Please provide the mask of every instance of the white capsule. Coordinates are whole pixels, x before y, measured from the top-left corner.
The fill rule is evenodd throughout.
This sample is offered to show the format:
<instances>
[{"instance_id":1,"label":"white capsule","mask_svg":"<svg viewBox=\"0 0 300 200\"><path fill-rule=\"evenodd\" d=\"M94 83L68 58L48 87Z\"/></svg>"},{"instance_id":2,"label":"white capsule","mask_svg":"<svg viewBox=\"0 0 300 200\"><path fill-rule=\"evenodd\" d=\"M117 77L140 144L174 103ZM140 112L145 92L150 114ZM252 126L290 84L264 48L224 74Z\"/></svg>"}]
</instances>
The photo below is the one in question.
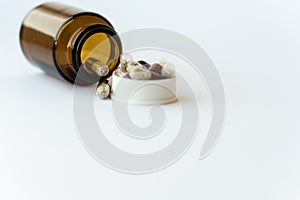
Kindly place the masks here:
<instances>
[{"instance_id":1,"label":"white capsule","mask_svg":"<svg viewBox=\"0 0 300 200\"><path fill-rule=\"evenodd\" d=\"M110 88L109 84L105 83L101 83L96 89L96 95L100 97L101 99L105 99L109 97L111 89Z\"/></svg>"},{"instance_id":2,"label":"white capsule","mask_svg":"<svg viewBox=\"0 0 300 200\"><path fill-rule=\"evenodd\" d=\"M131 79L140 80L147 80L151 79L152 73L151 75L151 71L148 70L148 69L136 67L137 68L131 68L128 72L129 76Z\"/></svg>"},{"instance_id":3,"label":"white capsule","mask_svg":"<svg viewBox=\"0 0 300 200\"><path fill-rule=\"evenodd\" d=\"M121 54L120 59L121 67L126 68L128 63L129 62L133 60L133 59L132 55L128 53L123 53L125 54Z\"/></svg>"},{"instance_id":4,"label":"white capsule","mask_svg":"<svg viewBox=\"0 0 300 200\"><path fill-rule=\"evenodd\" d=\"M161 75L164 77L168 78L176 76L175 75L175 66L171 63L166 63L162 65Z\"/></svg>"}]
</instances>

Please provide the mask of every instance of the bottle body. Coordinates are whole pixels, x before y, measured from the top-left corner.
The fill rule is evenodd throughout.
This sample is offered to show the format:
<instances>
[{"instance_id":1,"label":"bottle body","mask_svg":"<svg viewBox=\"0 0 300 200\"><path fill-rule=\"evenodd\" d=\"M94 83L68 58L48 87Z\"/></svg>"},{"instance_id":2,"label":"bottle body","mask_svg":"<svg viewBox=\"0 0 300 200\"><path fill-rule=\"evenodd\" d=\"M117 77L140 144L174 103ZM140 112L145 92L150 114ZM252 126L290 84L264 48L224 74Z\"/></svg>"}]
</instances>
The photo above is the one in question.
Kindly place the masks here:
<instances>
[{"instance_id":1,"label":"bottle body","mask_svg":"<svg viewBox=\"0 0 300 200\"><path fill-rule=\"evenodd\" d=\"M110 76L119 63L119 57L122 52L121 42L118 36L110 22L100 15L55 3L47 3L34 8L27 16L23 22L20 33L20 40L22 49L27 59L32 63L40 68L47 73L54 76L62 78L70 82L85 85L91 84ZM109 69L108 74L102 77L91 68L85 65L86 61L93 59L103 65L107 65Z\"/></svg>"}]
</instances>

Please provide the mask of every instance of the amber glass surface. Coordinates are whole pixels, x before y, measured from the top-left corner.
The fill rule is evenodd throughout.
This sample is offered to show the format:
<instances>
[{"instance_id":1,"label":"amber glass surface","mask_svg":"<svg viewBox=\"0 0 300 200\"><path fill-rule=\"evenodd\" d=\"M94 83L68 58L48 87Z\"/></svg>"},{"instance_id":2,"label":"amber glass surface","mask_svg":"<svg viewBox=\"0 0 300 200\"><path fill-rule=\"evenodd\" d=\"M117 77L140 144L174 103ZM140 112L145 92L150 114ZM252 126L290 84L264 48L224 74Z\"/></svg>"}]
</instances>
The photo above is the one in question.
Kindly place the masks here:
<instances>
[{"instance_id":1,"label":"amber glass surface","mask_svg":"<svg viewBox=\"0 0 300 200\"><path fill-rule=\"evenodd\" d=\"M43 70L47 73L58 77L62 77L72 83L74 82L79 70L88 58L92 57L109 66L110 70L109 76L119 63L119 57L122 50L120 40L112 25L103 16L93 13L84 11L67 6L55 3L46 3L35 8L27 15L23 22L20 33L20 38L21 46L25 55L29 61ZM83 74L79 78L78 84L91 84L101 79L96 73L83 70ZM107 78L102 76L102 79Z\"/></svg>"}]
</instances>

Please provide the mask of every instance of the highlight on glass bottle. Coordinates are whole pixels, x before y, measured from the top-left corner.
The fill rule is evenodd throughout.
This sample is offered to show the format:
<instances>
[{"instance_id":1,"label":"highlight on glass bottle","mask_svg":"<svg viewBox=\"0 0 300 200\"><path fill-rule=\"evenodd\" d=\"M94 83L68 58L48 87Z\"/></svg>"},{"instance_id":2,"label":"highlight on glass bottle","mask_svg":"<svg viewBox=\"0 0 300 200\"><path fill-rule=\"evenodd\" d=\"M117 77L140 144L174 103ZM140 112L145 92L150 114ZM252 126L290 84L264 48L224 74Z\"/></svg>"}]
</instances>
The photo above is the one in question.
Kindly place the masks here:
<instances>
[{"instance_id":1,"label":"highlight on glass bottle","mask_svg":"<svg viewBox=\"0 0 300 200\"><path fill-rule=\"evenodd\" d=\"M35 8L27 15L22 24L20 32L20 41L22 49L27 59L33 64L40 68L47 73L56 77L60 77L74 84L76 78L76 84L85 85L89 85L108 78L119 64L119 58L122 52L122 48L120 39L111 23L107 19L100 15L95 13L83 11L79 9L55 3L45 3Z\"/></svg>"}]
</instances>

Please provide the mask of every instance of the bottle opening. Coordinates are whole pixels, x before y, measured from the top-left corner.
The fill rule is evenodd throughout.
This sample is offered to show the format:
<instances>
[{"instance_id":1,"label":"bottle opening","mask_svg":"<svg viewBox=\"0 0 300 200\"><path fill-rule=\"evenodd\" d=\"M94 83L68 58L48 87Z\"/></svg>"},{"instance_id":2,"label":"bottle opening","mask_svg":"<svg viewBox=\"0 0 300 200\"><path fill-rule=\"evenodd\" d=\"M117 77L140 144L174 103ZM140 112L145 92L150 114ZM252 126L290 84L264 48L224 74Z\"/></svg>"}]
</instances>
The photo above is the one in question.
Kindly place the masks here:
<instances>
[{"instance_id":1,"label":"bottle opening","mask_svg":"<svg viewBox=\"0 0 300 200\"><path fill-rule=\"evenodd\" d=\"M115 31L110 28L106 26L100 25L94 25L96 26L89 27L80 34L75 42L75 46L79 47L77 49L73 49L73 59L74 65L77 71L82 67L84 68L81 78L87 79L91 79L93 82L95 79L106 78L111 75L113 71L119 63L119 58L122 52L120 40Z\"/></svg>"},{"instance_id":2,"label":"bottle opening","mask_svg":"<svg viewBox=\"0 0 300 200\"><path fill-rule=\"evenodd\" d=\"M80 55L81 62L84 64L85 63L90 59L94 59L101 63L102 64L108 64L110 59L110 53L112 49L112 45L107 34L103 33L96 33L88 38L84 43L82 47L82 49Z\"/></svg>"}]
</instances>

